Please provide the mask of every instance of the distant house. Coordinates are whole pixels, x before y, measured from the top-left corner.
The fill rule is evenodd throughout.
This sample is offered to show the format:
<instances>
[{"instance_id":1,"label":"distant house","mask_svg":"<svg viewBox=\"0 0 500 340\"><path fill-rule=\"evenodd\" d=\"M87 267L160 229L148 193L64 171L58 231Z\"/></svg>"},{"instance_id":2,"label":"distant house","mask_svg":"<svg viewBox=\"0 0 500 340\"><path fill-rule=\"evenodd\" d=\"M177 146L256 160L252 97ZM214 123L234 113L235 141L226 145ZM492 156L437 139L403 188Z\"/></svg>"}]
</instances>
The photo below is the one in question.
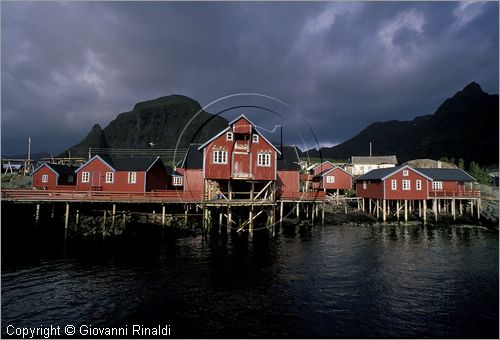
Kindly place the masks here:
<instances>
[{"instance_id":1,"label":"distant house","mask_svg":"<svg viewBox=\"0 0 500 340\"><path fill-rule=\"evenodd\" d=\"M162 161L159 157L127 157L119 158L96 155L76 170L77 178L77 190L91 191L89 190L102 191L133 192L146 192L156 190L164 190L168 188L168 176L167 169Z\"/></svg>"},{"instance_id":2,"label":"distant house","mask_svg":"<svg viewBox=\"0 0 500 340\"><path fill-rule=\"evenodd\" d=\"M169 166L165 166L167 171L168 177L168 183L167 185L168 189L178 190L182 190L183 188L183 175L179 172L173 169Z\"/></svg>"},{"instance_id":3,"label":"distant house","mask_svg":"<svg viewBox=\"0 0 500 340\"><path fill-rule=\"evenodd\" d=\"M468 196L469 193L466 188L465 183L477 182L475 178L474 178L462 169L440 168L418 168L416 170L428 176L431 180L429 191L430 196L460 196L458 197ZM470 190L472 190L471 186Z\"/></svg>"},{"instance_id":4,"label":"distant house","mask_svg":"<svg viewBox=\"0 0 500 340\"><path fill-rule=\"evenodd\" d=\"M327 192L331 192L335 191L339 194L341 190L343 194L344 193L352 188L353 182L353 176L342 168L338 166L334 166L333 168L328 168L315 176L314 175L313 182L313 189L326 191Z\"/></svg>"},{"instance_id":5,"label":"distant house","mask_svg":"<svg viewBox=\"0 0 500 340\"><path fill-rule=\"evenodd\" d=\"M364 175L372 170L378 169L391 168L395 167L397 163L397 159L395 155L390 156L351 156L351 163L346 170L354 176Z\"/></svg>"},{"instance_id":6,"label":"distant house","mask_svg":"<svg viewBox=\"0 0 500 340\"><path fill-rule=\"evenodd\" d=\"M327 170L334 168L335 166L334 164L328 161L325 161L317 165L311 169L311 175L316 176L317 176Z\"/></svg>"},{"instance_id":7,"label":"distant house","mask_svg":"<svg viewBox=\"0 0 500 340\"><path fill-rule=\"evenodd\" d=\"M75 172L78 167L48 163L44 163L38 167L31 173L32 179L32 187L37 189L56 190L72 190L76 188Z\"/></svg>"},{"instance_id":8,"label":"distant house","mask_svg":"<svg viewBox=\"0 0 500 340\"><path fill-rule=\"evenodd\" d=\"M428 199L429 193L429 184L433 180L425 174L407 165L389 168L375 169L361 176L356 179L356 193L358 197L376 199L403 200L421 200Z\"/></svg>"},{"instance_id":9,"label":"distant house","mask_svg":"<svg viewBox=\"0 0 500 340\"><path fill-rule=\"evenodd\" d=\"M373 170L366 174L361 176L356 179L356 192L358 197L376 199L401 200L425 200L435 197L470 197L478 194L472 190L467 190L464 184L477 181L463 170L459 169L431 168L420 168L416 169L406 165L396 167Z\"/></svg>"}]
</instances>

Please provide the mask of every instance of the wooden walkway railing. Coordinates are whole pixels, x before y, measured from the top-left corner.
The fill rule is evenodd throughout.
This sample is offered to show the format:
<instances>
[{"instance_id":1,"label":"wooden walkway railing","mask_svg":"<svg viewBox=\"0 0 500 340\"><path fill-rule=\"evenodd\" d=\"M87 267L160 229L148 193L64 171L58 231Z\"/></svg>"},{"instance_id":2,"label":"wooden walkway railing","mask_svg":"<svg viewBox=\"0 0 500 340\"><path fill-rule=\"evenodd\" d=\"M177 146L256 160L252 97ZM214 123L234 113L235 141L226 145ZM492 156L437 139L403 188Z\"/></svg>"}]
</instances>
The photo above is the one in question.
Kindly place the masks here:
<instances>
[{"instance_id":1,"label":"wooden walkway railing","mask_svg":"<svg viewBox=\"0 0 500 340\"><path fill-rule=\"evenodd\" d=\"M6 189L1 191L2 200L11 201L22 201L26 202L43 201L64 201L87 202L162 202L176 203L200 202L202 197L202 192L187 192L171 190L167 191L157 191L140 193L122 192L81 191L36 190Z\"/></svg>"},{"instance_id":2,"label":"wooden walkway railing","mask_svg":"<svg viewBox=\"0 0 500 340\"><path fill-rule=\"evenodd\" d=\"M438 190L434 190L429 192L429 197L434 198L480 198L482 193L478 190L468 190L454 191Z\"/></svg>"}]
</instances>

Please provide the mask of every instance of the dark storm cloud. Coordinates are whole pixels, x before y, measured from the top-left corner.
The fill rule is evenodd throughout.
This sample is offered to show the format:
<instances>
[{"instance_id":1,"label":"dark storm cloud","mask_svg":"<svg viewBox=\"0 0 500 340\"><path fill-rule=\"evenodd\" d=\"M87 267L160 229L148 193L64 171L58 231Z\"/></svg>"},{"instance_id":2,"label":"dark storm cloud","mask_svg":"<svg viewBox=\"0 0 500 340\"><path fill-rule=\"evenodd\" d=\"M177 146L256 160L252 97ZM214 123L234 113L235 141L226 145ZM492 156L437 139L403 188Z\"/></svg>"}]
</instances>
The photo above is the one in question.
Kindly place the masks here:
<instances>
[{"instance_id":1,"label":"dark storm cloud","mask_svg":"<svg viewBox=\"0 0 500 340\"><path fill-rule=\"evenodd\" d=\"M237 92L256 92L279 98L298 110L312 127L321 143L338 143L350 137L372 122L393 119L411 119L415 116L432 113L442 101L472 81L478 81L489 93L498 93L498 2L455 3L447 2L386 3L362 2L274 3L225 3L43 2L2 3L2 154L22 152L28 136L32 136L37 151L46 150L56 153L82 139L94 123L105 125L119 113L130 110L136 102L174 93L186 94L204 105L220 97ZM240 98L231 101L237 104L264 104L286 113L287 108L269 100ZM257 123L271 129L278 121L256 111ZM290 127L301 125L294 120Z\"/></svg>"}]
</instances>

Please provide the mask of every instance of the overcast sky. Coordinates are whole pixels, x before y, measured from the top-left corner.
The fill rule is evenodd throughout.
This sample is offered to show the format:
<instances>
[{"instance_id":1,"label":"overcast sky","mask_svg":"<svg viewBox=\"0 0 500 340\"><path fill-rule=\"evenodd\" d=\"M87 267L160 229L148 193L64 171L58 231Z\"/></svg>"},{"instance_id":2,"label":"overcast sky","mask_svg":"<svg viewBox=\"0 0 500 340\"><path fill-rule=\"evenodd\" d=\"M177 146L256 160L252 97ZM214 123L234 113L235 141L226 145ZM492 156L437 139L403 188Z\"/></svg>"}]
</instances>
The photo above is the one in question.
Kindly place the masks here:
<instances>
[{"instance_id":1,"label":"overcast sky","mask_svg":"<svg viewBox=\"0 0 500 340\"><path fill-rule=\"evenodd\" d=\"M265 3L243 2L228 3L158 2L1 2L1 127L2 155L26 152L28 135L33 138L33 151L59 152L82 140L95 122L104 127L121 112L130 111L136 102L176 93L194 98L203 106L221 97L242 92L255 92L276 98L293 107L310 126L322 145L339 143L353 136L374 121L406 120L435 111L439 104L472 81L478 82L487 93L498 93L499 63L499 15L498 2L361 2ZM257 102L241 96L233 98L232 104L244 105ZM253 119L258 125L273 128L264 114ZM286 105L280 104L272 108L286 114Z\"/></svg>"}]
</instances>

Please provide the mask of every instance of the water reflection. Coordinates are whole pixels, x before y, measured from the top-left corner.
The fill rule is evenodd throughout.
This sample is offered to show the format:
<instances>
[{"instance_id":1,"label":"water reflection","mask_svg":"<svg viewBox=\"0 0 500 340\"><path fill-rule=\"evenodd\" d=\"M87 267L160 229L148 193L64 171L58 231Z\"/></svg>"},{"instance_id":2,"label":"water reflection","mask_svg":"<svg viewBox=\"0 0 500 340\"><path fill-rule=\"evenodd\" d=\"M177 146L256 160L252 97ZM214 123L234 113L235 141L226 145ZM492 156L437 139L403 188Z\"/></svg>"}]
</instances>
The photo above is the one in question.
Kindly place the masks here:
<instances>
[{"instance_id":1,"label":"water reflection","mask_svg":"<svg viewBox=\"0 0 500 340\"><path fill-rule=\"evenodd\" d=\"M11 323L21 326L35 326L39 324L89 323L106 326L139 323L144 324L171 323L174 337L498 337L498 233L476 228L409 225L339 226L283 226L274 239L266 232L255 232L251 240L247 234L215 234L210 237L168 234L162 238L153 233L131 238L67 244L67 252L48 256L41 247L31 255L35 261L21 262L14 252L28 250L8 248L2 259L2 327Z\"/></svg>"}]
</instances>

